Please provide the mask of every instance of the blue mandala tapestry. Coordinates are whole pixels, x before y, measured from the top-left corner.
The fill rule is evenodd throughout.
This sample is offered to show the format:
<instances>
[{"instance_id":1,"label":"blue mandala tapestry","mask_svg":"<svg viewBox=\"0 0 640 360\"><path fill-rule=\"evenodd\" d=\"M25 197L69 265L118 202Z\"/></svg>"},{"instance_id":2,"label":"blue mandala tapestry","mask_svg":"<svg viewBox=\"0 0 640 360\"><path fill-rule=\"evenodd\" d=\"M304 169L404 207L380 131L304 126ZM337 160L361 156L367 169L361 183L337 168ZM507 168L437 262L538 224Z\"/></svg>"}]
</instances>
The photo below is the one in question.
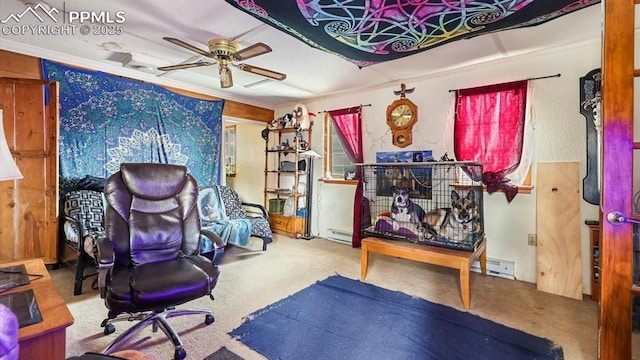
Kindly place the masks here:
<instances>
[{"instance_id":1,"label":"blue mandala tapestry","mask_svg":"<svg viewBox=\"0 0 640 360\"><path fill-rule=\"evenodd\" d=\"M311 46L339 56L362 67L411 55L450 42L493 32L537 25L558 17L600 2L596 0L471 0L464 1L438 0L301 0L292 1L256 0L225 0L230 4L252 15L258 19L278 29L295 37Z\"/></svg>"},{"instance_id":2,"label":"blue mandala tapestry","mask_svg":"<svg viewBox=\"0 0 640 360\"><path fill-rule=\"evenodd\" d=\"M201 187L209 187L220 183L220 171L223 100L202 100L174 93L157 85L122 78L100 72L82 70L43 60L42 65L44 78L59 82L59 95L60 111L59 151L60 187L64 191L73 187L76 183L87 175L105 178L118 171L122 162L148 162L186 165Z\"/></svg>"}]
</instances>

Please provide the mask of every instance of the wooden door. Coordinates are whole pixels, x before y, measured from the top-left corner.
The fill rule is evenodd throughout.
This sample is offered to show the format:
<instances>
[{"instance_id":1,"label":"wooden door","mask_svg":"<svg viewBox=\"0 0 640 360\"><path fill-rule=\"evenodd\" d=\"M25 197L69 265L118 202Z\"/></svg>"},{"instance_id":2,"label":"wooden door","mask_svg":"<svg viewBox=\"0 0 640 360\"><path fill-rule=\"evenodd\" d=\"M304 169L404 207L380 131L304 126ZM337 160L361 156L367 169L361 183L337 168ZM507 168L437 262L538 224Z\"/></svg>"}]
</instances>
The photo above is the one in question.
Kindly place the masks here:
<instances>
[{"instance_id":1,"label":"wooden door","mask_svg":"<svg viewBox=\"0 0 640 360\"><path fill-rule=\"evenodd\" d=\"M632 217L633 187L633 151L640 149L640 143L634 142L633 136L634 92L634 0L604 0L603 60L602 107L603 130L602 175L601 209L603 213L601 255L601 300L599 318L599 359L631 359L632 303L632 254L633 250L632 225L627 222L617 223L612 215L618 212L625 217Z\"/></svg>"},{"instance_id":2,"label":"wooden door","mask_svg":"<svg viewBox=\"0 0 640 360\"><path fill-rule=\"evenodd\" d=\"M47 264L58 264L57 222L58 208L58 90L56 82L22 79L0 78L0 106L3 110L4 128L9 147L24 178L20 180L0 182L0 261L33 258L40 258Z\"/></svg>"}]
</instances>

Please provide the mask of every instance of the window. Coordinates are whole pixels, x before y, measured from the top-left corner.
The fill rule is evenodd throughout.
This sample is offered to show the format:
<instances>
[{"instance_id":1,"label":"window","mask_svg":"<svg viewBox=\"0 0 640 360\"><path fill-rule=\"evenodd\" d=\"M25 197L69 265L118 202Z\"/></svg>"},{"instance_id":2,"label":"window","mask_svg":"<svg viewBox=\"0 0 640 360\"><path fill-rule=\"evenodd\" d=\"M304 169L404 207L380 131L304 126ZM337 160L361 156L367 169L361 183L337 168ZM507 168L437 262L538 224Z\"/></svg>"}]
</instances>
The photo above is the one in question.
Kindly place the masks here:
<instances>
[{"instance_id":1,"label":"window","mask_svg":"<svg viewBox=\"0 0 640 360\"><path fill-rule=\"evenodd\" d=\"M324 147L325 151L324 178L326 180L338 180L336 181L352 180L355 174L354 167L345 152L343 147L337 130L329 114L325 112L324 123L324 136L325 142Z\"/></svg>"},{"instance_id":2,"label":"window","mask_svg":"<svg viewBox=\"0 0 640 360\"><path fill-rule=\"evenodd\" d=\"M340 182L351 183L357 179L357 175L356 168L350 158L349 154L345 151L344 144L345 138L350 139L354 144L358 144L361 138L360 129L360 107L348 109L338 110L330 112L326 112L324 116L324 147L325 151L324 162L324 177L325 181L330 181L334 180ZM342 121L342 132L336 122L336 121ZM338 117L332 119L331 113Z\"/></svg>"},{"instance_id":3,"label":"window","mask_svg":"<svg viewBox=\"0 0 640 360\"><path fill-rule=\"evenodd\" d=\"M530 185L529 171L532 151L531 146L532 129L526 120L527 108L528 80L509 83L457 90L456 95L456 108L454 130L454 146L456 158L461 161L478 161L484 164L482 177L488 192L504 191L510 202L524 185Z\"/></svg>"},{"instance_id":4,"label":"window","mask_svg":"<svg viewBox=\"0 0 640 360\"><path fill-rule=\"evenodd\" d=\"M340 155L334 152L334 144L341 144L341 153L355 164L363 162L362 133L362 105L359 106L325 112L324 125L324 140L325 176L336 176L331 174L332 164ZM344 178L344 173L340 180L325 179L324 182L332 182L342 184L351 184L355 185L354 203L353 212L353 228L352 243L354 247L360 247L360 230L365 200L363 193L362 169L354 166L353 171L354 179L350 180ZM333 125L335 125L335 131L332 132ZM346 169L348 165L344 165L343 169Z\"/></svg>"}]
</instances>

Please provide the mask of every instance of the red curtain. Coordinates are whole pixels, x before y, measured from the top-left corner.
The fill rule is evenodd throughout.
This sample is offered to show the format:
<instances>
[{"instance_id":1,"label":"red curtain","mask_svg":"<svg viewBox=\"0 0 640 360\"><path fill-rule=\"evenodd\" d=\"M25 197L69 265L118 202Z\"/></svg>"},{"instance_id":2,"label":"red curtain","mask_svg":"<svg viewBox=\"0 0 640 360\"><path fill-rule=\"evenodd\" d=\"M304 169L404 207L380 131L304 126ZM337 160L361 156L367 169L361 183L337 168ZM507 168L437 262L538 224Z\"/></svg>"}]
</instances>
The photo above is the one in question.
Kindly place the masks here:
<instances>
[{"instance_id":1,"label":"red curtain","mask_svg":"<svg viewBox=\"0 0 640 360\"><path fill-rule=\"evenodd\" d=\"M336 127L338 134L342 141L343 149L345 153L353 163L362 163L364 160L363 156L362 137L362 123L361 112L362 106L330 111L328 111ZM361 243L361 219L363 212L362 206L363 202L363 176L361 166L356 168L358 182L354 198L354 207L352 247L360 247Z\"/></svg>"},{"instance_id":2,"label":"red curtain","mask_svg":"<svg viewBox=\"0 0 640 360\"><path fill-rule=\"evenodd\" d=\"M483 163L483 180L489 193L502 189L510 202L517 193L517 186L510 184L506 176L517 168L521 160L526 106L527 80L514 82L459 90L456 91L456 111L454 129L454 148L456 159L460 161L478 161Z\"/></svg>"}]
</instances>

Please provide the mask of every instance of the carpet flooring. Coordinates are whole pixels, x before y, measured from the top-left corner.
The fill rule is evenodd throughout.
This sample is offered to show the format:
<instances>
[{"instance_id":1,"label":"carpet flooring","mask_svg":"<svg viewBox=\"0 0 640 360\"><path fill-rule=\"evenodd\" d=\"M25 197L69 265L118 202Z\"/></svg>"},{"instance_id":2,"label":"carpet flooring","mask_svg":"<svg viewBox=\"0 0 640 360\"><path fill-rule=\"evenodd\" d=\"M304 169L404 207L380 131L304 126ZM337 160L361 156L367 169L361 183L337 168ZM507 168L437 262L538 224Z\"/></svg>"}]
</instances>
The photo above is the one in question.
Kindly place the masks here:
<instances>
[{"instance_id":1,"label":"carpet flooring","mask_svg":"<svg viewBox=\"0 0 640 360\"><path fill-rule=\"evenodd\" d=\"M187 359L202 360L224 346L246 360L263 360L267 358L228 334L241 325L248 315L288 297L320 281L336 274L353 279L359 279L361 249L320 238L301 241L276 234L267 251L261 251L262 242L255 238L254 251L233 247L227 248L220 264L221 276L214 291L215 301L205 297L183 305L179 308L209 309L214 312L215 322L207 327L200 316L181 316L169 320L180 336L187 352ZM597 360L598 303L589 299L577 300L537 291L534 284L471 273L470 288L471 298L470 309L464 309L461 299L458 270L372 253L370 257L366 282L380 287L448 306L531 334L547 338L562 347L565 359L576 360ZM101 352L120 334L135 323L124 319L117 322L115 334L105 336L100 325L108 312L97 290L91 289L92 277L85 280L82 295L73 296L75 268L64 265L49 272L74 318L74 324L66 329L66 356L71 357L90 352ZM161 331L155 333L149 328L142 331L122 348L139 350L154 359L163 360L172 358L174 351L172 344Z\"/></svg>"},{"instance_id":2,"label":"carpet flooring","mask_svg":"<svg viewBox=\"0 0 640 360\"><path fill-rule=\"evenodd\" d=\"M563 352L550 341L453 308L337 275L316 283L284 299L251 314L247 321L229 334L269 359L422 359L550 359L563 359Z\"/></svg>"},{"instance_id":3,"label":"carpet flooring","mask_svg":"<svg viewBox=\"0 0 640 360\"><path fill-rule=\"evenodd\" d=\"M224 346L212 354L206 357L204 360L243 360L243 358L239 356L225 347Z\"/></svg>"}]
</instances>

